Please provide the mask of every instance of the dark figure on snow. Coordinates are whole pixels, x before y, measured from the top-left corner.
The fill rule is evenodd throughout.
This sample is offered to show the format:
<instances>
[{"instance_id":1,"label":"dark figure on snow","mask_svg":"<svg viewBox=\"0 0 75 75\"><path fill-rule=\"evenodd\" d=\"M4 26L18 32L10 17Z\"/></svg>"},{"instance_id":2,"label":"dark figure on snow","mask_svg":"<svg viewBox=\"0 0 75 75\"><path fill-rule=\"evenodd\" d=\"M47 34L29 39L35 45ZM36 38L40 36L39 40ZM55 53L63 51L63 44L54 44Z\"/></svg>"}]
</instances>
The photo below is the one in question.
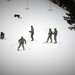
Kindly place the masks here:
<instances>
[{"instance_id":1,"label":"dark figure on snow","mask_svg":"<svg viewBox=\"0 0 75 75\"><path fill-rule=\"evenodd\" d=\"M21 14L14 14L14 17L16 17L20 19L21 19L23 18L19 15Z\"/></svg>"},{"instance_id":2,"label":"dark figure on snow","mask_svg":"<svg viewBox=\"0 0 75 75\"><path fill-rule=\"evenodd\" d=\"M58 32L56 28L54 28L54 40L55 42L53 43L57 43L57 36Z\"/></svg>"},{"instance_id":3,"label":"dark figure on snow","mask_svg":"<svg viewBox=\"0 0 75 75\"><path fill-rule=\"evenodd\" d=\"M33 38L34 34L34 29L32 25L31 27L31 31L29 31L31 34L31 38L32 40L30 41L34 41L34 36Z\"/></svg>"},{"instance_id":4,"label":"dark figure on snow","mask_svg":"<svg viewBox=\"0 0 75 75\"><path fill-rule=\"evenodd\" d=\"M26 40L22 37L17 41L19 42L19 46L17 50L19 51L19 49L21 46L22 44L23 50L25 50L24 46L24 42L26 45Z\"/></svg>"},{"instance_id":5,"label":"dark figure on snow","mask_svg":"<svg viewBox=\"0 0 75 75\"><path fill-rule=\"evenodd\" d=\"M5 35L2 31L1 33L1 37L0 38L3 39L5 38Z\"/></svg>"},{"instance_id":6,"label":"dark figure on snow","mask_svg":"<svg viewBox=\"0 0 75 75\"><path fill-rule=\"evenodd\" d=\"M51 40L50 42L52 42L52 40L52 35L53 33L50 27L48 34L48 37L46 43L50 40L49 39Z\"/></svg>"}]
</instances>

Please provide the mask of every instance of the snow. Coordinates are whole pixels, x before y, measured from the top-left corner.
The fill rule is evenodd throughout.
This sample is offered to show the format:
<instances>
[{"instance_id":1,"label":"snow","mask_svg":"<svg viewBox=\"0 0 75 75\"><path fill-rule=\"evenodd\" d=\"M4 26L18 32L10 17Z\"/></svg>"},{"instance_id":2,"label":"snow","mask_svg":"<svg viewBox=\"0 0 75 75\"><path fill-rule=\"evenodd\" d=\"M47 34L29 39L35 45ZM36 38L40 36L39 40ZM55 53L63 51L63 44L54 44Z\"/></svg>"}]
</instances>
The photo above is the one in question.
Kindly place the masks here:
<instances>
[{"instance_id":1,"label":"snow","mask_svg":"<svg viewBox=\"0 0 75 75\"><path fill-rule=\"evenodd\" d=\"M5 34L6 40L0 40L0 75L75 75L75 39L75 32L74 30L70 31L67 27L70 25L63 19L63 17L67 11L61 8L57 5L51 2L51 7L50 9L50 4L49 0L28 0L28 6L29 10L24 9L27 8L27 0L9 0L11 1L4 0L0 0L0 33L2 30ZM27 42L28 48L25 44L25 51L22 50L22 46L20 50L22 51L17 51L18 44L15 43L18 43L18 39L22 36L28 41L28 40L30 41L31 40L29 32L31 24L32 25L33 25L35 30L35 34L34 37L35 41L31 42ZM58 33L57 39L58 43L57 44L51 43L42 43L45 42L47 39L49 27L50 29L51 27L53 32L55 27L56 29L57 27ZM14 14L21 14L19 15L23 18L22 19L14 18ZM51 9L53 11L48 11ZM28 49L31 48L30 50Z\"/></svg>"}]
</instances>

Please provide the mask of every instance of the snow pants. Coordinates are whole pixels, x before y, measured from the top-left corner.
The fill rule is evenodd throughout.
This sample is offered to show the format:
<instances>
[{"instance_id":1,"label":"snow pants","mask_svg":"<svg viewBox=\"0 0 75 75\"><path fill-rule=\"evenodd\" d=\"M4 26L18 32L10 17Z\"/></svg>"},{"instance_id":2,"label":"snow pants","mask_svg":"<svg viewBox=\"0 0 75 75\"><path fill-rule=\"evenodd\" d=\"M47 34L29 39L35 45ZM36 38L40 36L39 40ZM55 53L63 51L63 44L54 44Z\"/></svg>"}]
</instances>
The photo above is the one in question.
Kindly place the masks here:
<instances>
[{"instance_id":1,"label":"snow pants","mask_svg":"<svg viewBox=\"0 0 75 75\"><path fill-rule=\"evenodd\" d=\"M49 39L50 39L52 43L52 36L48 36L47 41L48 43Z\"/></svg>"},{"instance_id":2,"label":"snow pants","mask_svg":"<svg viewBox=\"0 0 75 75\"><path fill-rule=\"evenodd\" d=\"M22 46L24 51L25 47L24 49L24 43L20 43L18 49Z\"/></svg>"}]
</instances>

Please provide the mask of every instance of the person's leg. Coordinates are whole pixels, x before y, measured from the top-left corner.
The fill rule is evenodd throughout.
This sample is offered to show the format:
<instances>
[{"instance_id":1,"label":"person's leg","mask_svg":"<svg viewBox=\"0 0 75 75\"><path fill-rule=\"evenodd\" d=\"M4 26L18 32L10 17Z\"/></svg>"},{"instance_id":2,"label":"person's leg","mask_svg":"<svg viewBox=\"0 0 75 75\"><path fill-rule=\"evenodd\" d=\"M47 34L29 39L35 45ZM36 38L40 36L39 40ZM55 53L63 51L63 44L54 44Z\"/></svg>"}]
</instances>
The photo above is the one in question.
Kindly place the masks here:
<instances>
[{"instance_id":1,"label":"person's leg","mask_svg":"<svg viewBox=\"0 0 75 75\"><path fill-rule=\"evenodd\" d=\"M4 36L3 34L3 38L4 40Z\"/></svg>"},{"instance_id":2,"label":"person's leg","mask_svg":"<svg viewBox=\"0 0 75 75\"><path fill-rule=\"evenodd\" d=\"M19 50L20 46L21 48L21 43L20 43L17 50Z\"/></svg>"},{"instance_id":3,"label":"person's leg","mask_svg":"<svg viewBox=\"0 0 75 75\"><path fill-rule=\"evenodd\" d=\"M50 38L51 41L49 42L52 42L52 35Z\"/></svg>"},{"instance_id":4,"label":"person's leg","mask_svg":"<svg viewBox=\"0 0 75 75\"><path fill-rule=\"evenodd\" d=\"M49 35L48 37L46 42L50 41L49 40Z\"/></svg>"},{"instance_id":5,"label":"person's leg","mask_svg":"<svg viewBox=\"0 0 75 75\"><path fill-rule=\"evenodd\" d=\"M34 40L34 36L33 38L34 34L32 34L32 40Z\"/></svg>"},{"instance_id":6,"label":"person's leg","mask_svg":"<svg viewBox=\"0 0 75 75\"><path fill-rule=\"evenodd\" d=\"M25 44L22 44L23 50L25 50L24 45Z\"/></svg>"},{"instance_id":7,"label":"person's leg","mask_svg":"<svg viewBox=\"0 0 75 75\"><path fill-rule=\"evenodd\" d=\"M32 33L31 35L31 42L32 40Z\"/></svg>"},{"instance_id":8,"label":"person's leg","mask_svg":"<svg viewBox=\"0 0 75 75\"><path fill-rule=\"evenodd\" d=\"M55 42L53 43L57 43L57 37L55 35L54 38Z\"/></svg>"},{"instance_id":9,"label":"person's leg","mask_svg":"<svg viewBox=\"0 0 75 75\"><path fill-rule=\"evenodd\" d=\"M3 35L1 33L1 39L3 39Z\"/></svg>"},{"instance_id":10,"label":"person's leg","mask_svg":"<svg viewBox=\"0 0 75 75\"><path fill-rule=\"evenodd\" d=\"M34 34L31 34L31 40L32 38L31 42L32 41L34 40L33 35Z\"/></svg>"},{"instance_id":11,"label":"person's leg","mask_svg":"<svg viewBox=\"0 0 75 75\"><path fill-rule=\"evenodd\" d=\"M57 36L55 36L55 41L57 44Z\"/></svg>"}]
</instances>

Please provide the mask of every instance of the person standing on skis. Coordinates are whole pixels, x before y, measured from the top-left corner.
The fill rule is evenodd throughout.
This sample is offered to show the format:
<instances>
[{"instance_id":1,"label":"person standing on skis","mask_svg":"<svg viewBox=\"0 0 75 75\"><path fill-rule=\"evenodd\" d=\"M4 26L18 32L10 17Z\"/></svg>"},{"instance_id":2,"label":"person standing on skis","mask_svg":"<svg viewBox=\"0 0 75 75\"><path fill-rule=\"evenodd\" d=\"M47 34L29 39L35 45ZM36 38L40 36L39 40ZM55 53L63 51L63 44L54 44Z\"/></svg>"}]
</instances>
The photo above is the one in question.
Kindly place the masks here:
<instances>
[{"instance_id":1,"label":"person standing on skis","mask_svg":"<svg viewBox=\"0 0 75 75\"><path fill-rule=\"evenodd\" d=\"M53 35L54 33L54 38L55 42L53 43L57 43L57 36L58 32L56 28L54 28L54 31Z\"/></svg>"},{"instance_id":2,"label":"person standing on skis","mask_svg":"<svg viewBox=\"0 0 75 75\"><path fill-rule=\"evenodd\" d=\"M25 50L24 46L24 42L26 45L26 41L23 37L23 36L18 40L19 44L17 51L18 50L19 52L19 49L22 45L23 49L24 50Z\"/></svg>"},{"instance_id":3,"label":"person standing on skis","mask_svg":"<svg viewBox=\"0 0 75 75\"><path fill-rule=\"evenodd\" d=\"M34 34L34 29L32 25L31 27L31 31L29 31L31 34L31 38L32 40L30 41L34 41L34 36L33 38Z\"/></svg>"},{"instance_id":4,"label":"person standing on skis","mask_svg":"<svg viewBox=\"0 0 75 75\"><path fill-rule=\"evenodd\" d=\"M53 33L50 27L48 34L48 37L46 43L50 40L49 39L51 40L50 43L52 43L52 36Z\"/></svg>"}]
</instances>

